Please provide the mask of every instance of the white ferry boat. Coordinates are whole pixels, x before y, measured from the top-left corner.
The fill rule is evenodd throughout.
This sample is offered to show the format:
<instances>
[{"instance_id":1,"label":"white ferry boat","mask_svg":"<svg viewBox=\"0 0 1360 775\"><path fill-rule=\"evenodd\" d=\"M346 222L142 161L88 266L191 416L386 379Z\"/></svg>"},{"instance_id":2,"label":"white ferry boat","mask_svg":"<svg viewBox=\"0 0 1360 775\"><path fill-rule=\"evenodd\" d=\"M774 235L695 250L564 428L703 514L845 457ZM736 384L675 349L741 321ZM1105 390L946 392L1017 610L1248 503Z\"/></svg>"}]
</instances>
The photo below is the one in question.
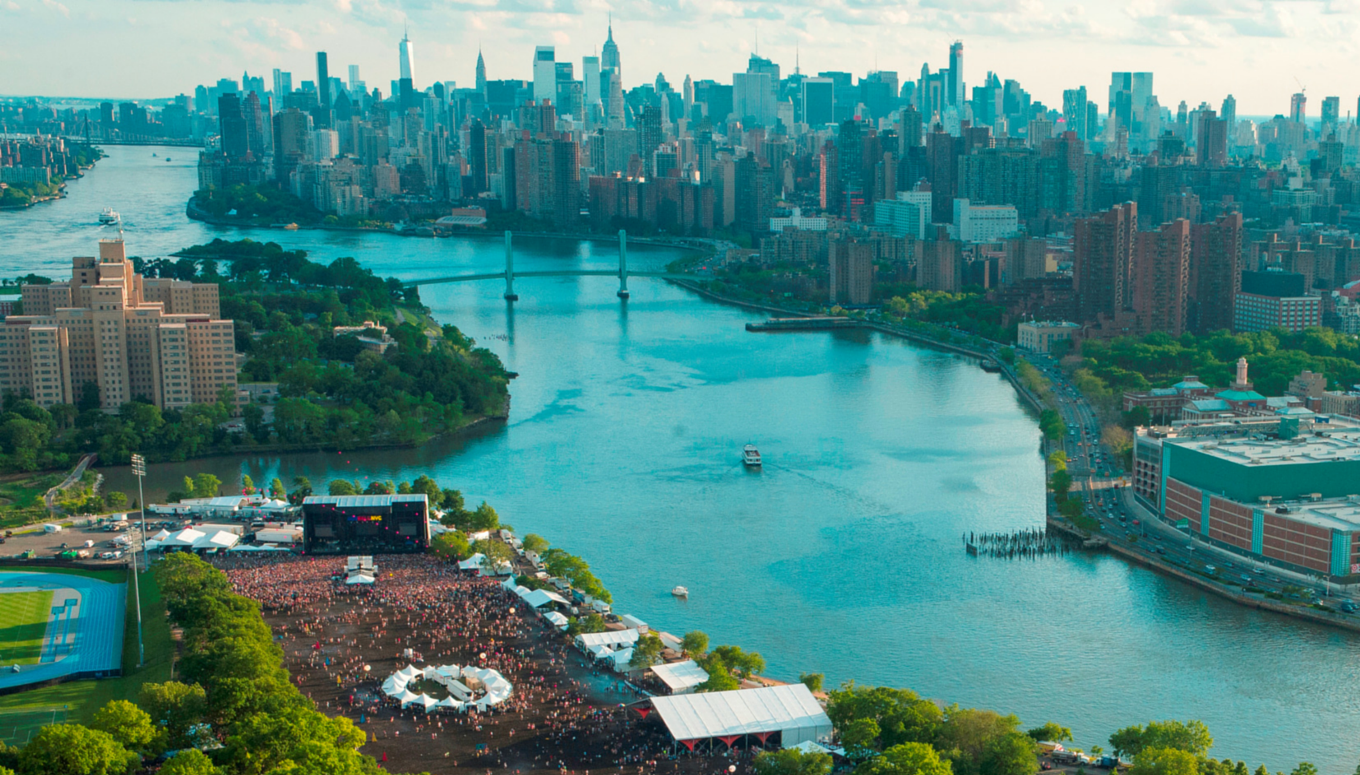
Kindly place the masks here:
<instances>
[{"instance_id":1,"label":"white ferry boat","mask_svg":"<svg viewBox=\"0 0 1360 775\"><path fill-rule=\"evenodd\" d=\"M103 225L113 225L120 222L120 217L119 213L110 208L105 207L99 216L99 223Z\"/></svg>"},{"instance_id":2,"label":"white ferry boat","mask_svg":"<svg viewBox=\"0 0 1360 775\"><path fill-rule=\"evenodd\" d=\"M761 467L762 463L760 454L754 445L748 444L743 448L743 463L748 467L756 468Z\"/></svg>"},{"instance_id":3,"label":"white ferry boat","mask_svg":"<svg viewBox=\"0 0 1360 775\"><path fill-rule=\"evenodd\" d=\"M671 594L678 598L687 598L689 593L687 588L683 586L677 586L672 589Z\"/></svg>"}]
</instances>

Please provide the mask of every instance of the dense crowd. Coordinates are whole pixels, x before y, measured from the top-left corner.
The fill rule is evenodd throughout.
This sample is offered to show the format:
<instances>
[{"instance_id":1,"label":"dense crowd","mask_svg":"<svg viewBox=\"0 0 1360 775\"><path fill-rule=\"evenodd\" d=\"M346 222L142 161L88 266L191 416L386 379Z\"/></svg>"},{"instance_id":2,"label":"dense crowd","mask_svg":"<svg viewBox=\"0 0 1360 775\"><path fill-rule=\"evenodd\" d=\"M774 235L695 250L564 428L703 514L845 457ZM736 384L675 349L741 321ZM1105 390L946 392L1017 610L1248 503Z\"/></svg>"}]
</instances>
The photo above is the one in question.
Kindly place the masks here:
<instances>
[{"instance_id":1,"label":"dense crowd","mask_svg":"<svg viewBox=\"0 0 1360 775\"><path fill-rule=\"evenodd\" d=\"M228 575L236 592L261 602L295 683L325 711L349 716L370 734L367 750L394 769L445 771L456 767L588 774L589 768L625 768L639 772L674 771L680 764L694 772L698 760L668 761L672 741L655 723L644 724L640 713L620 707L606 680L546 622L502 585L425 554L376 556L377 579L374 585L345 585L344 558L276 556L221 559L217 564ZM510 700L483 713L426 712L419 708L402 708L380 690L384 678L405 666L472 665L499 670L514 686ZM439 687L430 681L413 690L439 696Z\"/></svg>"}]
</instances>

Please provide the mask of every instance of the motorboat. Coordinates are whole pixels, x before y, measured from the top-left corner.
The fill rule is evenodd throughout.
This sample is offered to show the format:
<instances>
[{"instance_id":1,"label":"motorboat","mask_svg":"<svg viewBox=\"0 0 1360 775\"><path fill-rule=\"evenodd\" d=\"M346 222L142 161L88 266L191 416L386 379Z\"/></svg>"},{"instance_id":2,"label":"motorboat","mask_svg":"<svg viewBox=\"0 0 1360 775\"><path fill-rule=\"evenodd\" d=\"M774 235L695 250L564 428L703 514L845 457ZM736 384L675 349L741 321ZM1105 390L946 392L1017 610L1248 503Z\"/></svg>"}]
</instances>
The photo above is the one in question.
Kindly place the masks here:
<instances>
[{"instance_id":1,"label":"motorboat","mask_svg":"<svg viewBox=\"0 0 1360 775\"><path fill-rule=\"evenodd\" d=\"M671 591L672 595L678 598L688 598L688 590L686 587L677 585Z\"/></svg>"},{"instance_id":2,"label":"motorboat","mask_svg":"<svg viewBox=\"0 0 1360 775\"><path fill-rule=\"evenodd\" d=\"M99 223L103 225L112 225L117 224L121 221L119 213L110 208L105 207L99 215Z\"/></svg>"},{"instance_id":3,"label":"motorboat","mask_svg":"<svg viewBox=\"0 0 1360 775\"><path fill-rule=\"evenodd\" d=\"M761 457L759 452L755 446L751 444L746 444L743 450L743 463L748 467L756 468L761 467L762 463Z\"/></svg>"}]
</instances>

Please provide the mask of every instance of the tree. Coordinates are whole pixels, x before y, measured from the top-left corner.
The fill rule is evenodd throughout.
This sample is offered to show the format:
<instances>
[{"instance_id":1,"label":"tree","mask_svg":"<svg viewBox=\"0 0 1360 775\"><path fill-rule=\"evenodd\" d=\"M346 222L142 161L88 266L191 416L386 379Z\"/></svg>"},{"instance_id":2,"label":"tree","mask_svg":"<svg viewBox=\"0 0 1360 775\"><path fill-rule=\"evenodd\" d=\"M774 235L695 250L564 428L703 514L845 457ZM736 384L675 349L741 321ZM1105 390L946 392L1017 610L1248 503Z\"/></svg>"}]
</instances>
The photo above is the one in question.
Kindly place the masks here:
<instances>
[{"instance_id":1,"label":"tree","mask_svg":"<svg viewBox=\"0 0 1360 775\"><path fill-rule=\"evenodd\" d=\"M828 692L827 712L837 730L843 730L856 719L867 718L875 720L881 731L878 747L884 749L908 742L934 744L943 718L939 706L909 690L886 687L860 687L848 682L840 688Z\"/></svg>"},{"instance_id":2,"label":"tree","mask_svg":"<svg viewBox=\"0 0 1360 775\"><path fill-rule=\"evenodd\" d=\"M1062 742L1074 740L1071 730L1054 722L1048 722L1041 726L1028 730L1026 734L1036 742Z\"/></svg>"},{"instance_id":3,"label":"tree","mask_svg":"<svg viewBox=\"0 0 1360 775\"><path fill-rule=\"evenodd\" d=\"M1017 732L1010 732L989 741L984 750L981 761L981 771L990 775L1034 775L1039 769L1037 754L1038 748L1036 742L1027 735Z\"/></svg>"},{"instance_id":4,"label":"tree","mask_svg":"<svg viewBox=\"0 0 1360 775\"><path fill-rule=\"evenodd\" d=\"M477 532L495 530L499 527L499 518L495 510L484 501L467 517L467 529L471 532Z\"/></svg>"},{"instance_id":5,"label":"tree","mask_svg":"<svg viewBox=\"0 0 1360 775\"><path fill-rule=\"evenodd\" d=\"M707 651L709 640L707 635L701 631L694 630L687 633L682 639L682 649L685 654L692 656L700 655Z\"/></svg>"},{"instance_id":6,"label":"tree","mask_svg":"<svg viewBox=\"0 0 1360 775\"><path fill-rule=\"evenodd\" d=\"M910 742L894 746L884 751L883 755L866 761L855 769L855 775L953 775L950 763L941 759L936 751L929 744Z\"/></svg>"},{"instance_id":7,"label":"tree","mask_svg":"<svg viewBox=\"0 0 1360 775\"><path fill-rule=\"evenodd\" d=\"M1129 771L1130 775L1198 775L1199 769L1198 762L1195 755L1187 751L1172 748L1156 747L1148 747L1140 751L1134 758L1134 763Z\"/></svg>"},{"instance_id":8,"label":"tree","mask_svg":"<svg viewBox=\"0 0 1360 775\"><path fill-rule=\"evenodd\" d=\"M1207 728L1202 722L1193 720L1188 722L1170 720L1150 722L1146 727L1132 726L1118 730L1111 736L1109 742L1116 755L1136 757L1142 750L1150 748L1168 748L1187 752L1195 756L1203 756L1214 742Z\"/></svg>"},{"instance_id":9,"label":"tree","mask_svg":"<svg viewBox=\"0 0 1360 775\"><path fill-rule=\"evenodd\" d=\"M481 572L485 575L496 575L502 567L510 563L513 558L513 553L507 544L501 541L489 539L476 541L471 548L474 553L479 553L483 555Z\"/></svg>"},{"instance_id":10,"label":"tree","mask_svg":"<svg viewBox=\"0 0 1360 775\"><path fill-rule=\"evenodd\" d=\"M17 772L21 775L123 775L135 764L137 757L129 752L108 733L72 724L54 724L42 728L21 750Z\"/></svg>"},{"instance_id":11,"label":"tree","mask_svg":"<svg viewBox=\"0 0 1360 775\"><path fill-rule=\"evenodd\" d=\"M991 710L961 708L955 705L947 709L937 745L941 750L948 751L959 773L978 773L989 747L994 741L1016 731L1019 725L1019 718L1013 715L1003 716Z\"/></svg>"},{"instance_id":12,"label":"tree","mask_svg":"<svg viewBox=\"0 0 1360 775\"><path fill-rule=\"evenodd\" d=\"M194 475L192 494L198 498L209 498L216 497L220 494L221 483L220 479L214 475L206 472L202 472Z\"/></svg>"},{"instance_id":13,"label":"tree","mask_svg":"<svg viewBox=\"0 0 1360 775\"><path fill-rule=\"evenodd\" d=\"M132 703L124 700L112 700L94 713L90 723L90 728L107 733L122 746L132 751L149 752L158 735L158 731L145 711Z\"/></svg>"},{"instance_id":14,"label":"tree","mask_svg":"<svg viewBox=\"0 0 1360 775\"><path fill-rule=\"evenodd\" d=\"M242 491L246 494L252 494L255 490L253 479L247 474L242 474Z\"/></svg>"},{"instance_id":15,"label":"tree","mask_svg":"<svg viewBox=\"0 0 1360 775\"><path fill-rule=\"evenodd\" d=\"M630 660L630 667L634 669L645 669L659 662L664 645L659 637L655 633L649 632L642 635L634 645L632 656Z\"/></svg>"},{"instance_id":16,"label":"tree","mask_svg":"<svg viewBox=\"0 0 1360 775\"><path fill-rule=\"evenodd\" d=\"M585 616L569 619L568 634L573 636L581 634L585 634L603 632L607 629L603 617L598 614L592 613Z\"/></svg>"},{"instance_id":17,"label":"tree","mask_svg":"<svg viewBox=\"0 0 1360 775\"><path fill-rule=\"evenodd\" d=\"M765 668L765 661L759 653L753 652L745 652L738 646L730 646L724 645L716 648L709 654L710 658L716 657L733 670L743 679L749 678L751 675L761 673Z\"/></svg>"},{"instance_id":18,"label":"tree","mask_svg":"<svg viewBox=\"0 0 1360 775\"><path fill-rule=\"evenodd\" d=\"M164 729L166 736L166 747L173 750L191 746L194 742L191 738L191 729L203 722L207 709L207 698L204 686L171 681L169 682L144 684L138 698L138 704L147 712L153 723Z\"/></svg>"},{"instance_id":19,"label":"tree","mask_svg":"<svg viewBox=\"0 0 1360 775\"><path fill-rule=\"evenodd\" d=\"M413 494L423 494L427 496L427 500L430 506L437 506L442 498L442 492L437 483L431 477L422 474L413 481L410 486L410 492Z\"/></svg>"},{"instance_id":20,"label":"tree","mask_svg":"<svg viewBox=\"0 0 1360 775\"><path fill-rule=\"evenodd\" d=\"M783 749L778 751L765 751L757 755L752 764L755 775L830 775L833 763L831 756L825 753L804 753L796 749Z\"/></svg>"},{"instance_id":21,"label":"tree","mask_svg":"<svg viewBox=\"0 0 1360 775\"><path fill-rule=\"evenodd\" d=\"M280 478L275 477L271 482L270 487L270 498L282 500L287 497L283 482Z\"/></svg>"},{"instance_id":22,"label":"tree","mask_svg":"<svg viewBox=\"0 0 1360 775\"><path fill-rule=\"evenodd\" d=\"M265 413L262 407L255 403L248 403L242 409L242 417L247 432L251 437L260 442L267 441L269 436L268 428L265 422Z\"/></svg>"},{"instance_id":23,"label":"tree","mask_svg":"<svg viewBox=\"0 0 1360 775\"><path fill-rule=\"evenodd\" d=\"M1301 762L1298 766L1292 770L1290 775L1318 775L1318 771L1315 765L1308 762Z\"/></svg>"},{"instance_id":24,"label":"tree","mask_svg":"<svg viewBox=\"0 0 1360 775\"><path fill-rule=\"evenodd\" d=\"M867 758L877 753L875 748L881 735L881 731L877 722L870 718L858 718L848 724L840 732L840 741L852 759L862 759Z\"/></svg>"},{"instance_id":25,"label":"tree","mask_svg":"<svg viewBox=\"0 0 1360 775\"><path fill-rule=\"evenodd\" d=\"M439 535L432 539L430 545L430 553L447 560L457 560L468 557L471 553L469 543L465 535L460 532L450 530Z\"/></svg>"},{"instance_id":26,"label":"tree","mask_svg":"<svg viewBox=\"0 0 1360 775\"><path fill-rule=\"evenodd\" d=\"M328 486L328 494L332 496L352 496L360 493L353 483L342 479L331 480Z\"/></svg>"},{"instance_id":27,"label":"tree","mask_svg":"<svg viewBox=\"0 0 1360 775\"><path fill-rule=\"evenodd\" d=\"M823 691L824 674L818 673L808 673L804 672L799 674L799 681L808 687L809 690L815 693Z\"/></svg>"},{"instance_id":28,"label":"tree","mask_svg":"<svg viewBox=\"0 0 1360 775\"><path fill-rule=\"evenodd\" d=\"M217 775L219 771L202 751L192 748L181 750L167 760L160 770L158 775Z\"/></svg>"},{"instance_id":29,"label":"tree","mask_svg":"<svg viewBox=\"0 0 1360 775\"><path fill-rule=\"evenodd\" d=\"M127 507L129 500L126 494L119 491L111 491L105 495L104 499L106 504L111 510L118 511L123 510Z\"/></svg>"},{"instance_id":30,"label":"tree","mask_svg":"<svg viewBox=\"0 0 1360 775\"><path fill-rule=\"evenodd\" d=\"M525 552L532 553L538 555L549 548L549 542L537 534L529 533L522 540L522 547Z\"/></svg>"},{"instance_id":31,"label":"tree","mask_svg":"<svg viewBox=\"0 0 1360 775\"><path fill-rule=\"evenodd\" d=\"M447 513L445 517L450 525L460 523L465 513L465 506L464 499L460 491L455 489L443 489L439 506Z\"/></svg>"}]
</instances>

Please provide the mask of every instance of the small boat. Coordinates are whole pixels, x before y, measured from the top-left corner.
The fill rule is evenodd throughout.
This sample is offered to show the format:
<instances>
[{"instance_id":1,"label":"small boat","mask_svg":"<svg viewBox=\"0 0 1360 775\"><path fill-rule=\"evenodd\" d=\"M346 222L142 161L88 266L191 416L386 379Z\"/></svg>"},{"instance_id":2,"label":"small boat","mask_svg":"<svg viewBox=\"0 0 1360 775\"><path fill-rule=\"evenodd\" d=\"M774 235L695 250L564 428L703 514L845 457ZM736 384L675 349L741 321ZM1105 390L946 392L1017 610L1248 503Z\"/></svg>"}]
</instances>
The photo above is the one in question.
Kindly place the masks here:
<instances>
[{"instance_id":1,"label":"small boat","mask_svg":"<svg viewBox=\"0 0 1360 775\"><path fill-rule=\"evenodd\" d=\"M286 230L293 231L297 231L299 228L298 224L294 223L290 223L282 227Z\"/></svg>"},{"instance_id":2,"label":"small boat","mask_svg":"<svg viewBox=\"0 0 1360 775\"><path fill-rule=\"evenodd\" d=\"M751 444L746 444L743 450L743 463L748 467L756 468L761 467L762 463L760 454L755 446Z\"/></svg>"},{"instance_id":3,"label":"small boat","mask_svg":"<svg viewBox=\"0 0 1360 775\"><path fill-rule=\"evenodd\" d=\"M981 367L985 372L994 373L998 373L1002 371L1002 367L998 361L991 359L984 359L981 363Z\"/></svg>"},{"instance_id":4,"label":"small boat","mask_svg":"<svg viewBox=\"0 0 1360 775\"><path fill-rule=\"evenodd\" d=\"M159 156L158 155L157 153L153 152L152 156L155 157Z\"/></svg>"},{"instance_id":5,"label":"small boat","mask_svg":"<svg viewBox=\"0 0 1360 775\"><path fill-rule=\"evenodd\" d=\"M166 157L165 160L166 162L170 162L173 160L169 157Z\"/></svg>"},{"instance_id":6,"label":"small boat","mask_svg":"<svg viewBox=\"0 0 1360 775\"><path fill-rule=\"evenodd\" d=\"M119 213L106 206L99 215L99 223L103 225L112 225L120 222L120 217Z\"/></svg>"},{"instance_id":7,"label":"small boat","mask_svg":"<svg viewBox=\"0 0 1360 775\"><path fill-rule=\"evenodd\" d=\"M688 590L686 587L678 585L671 590L672 595L678 598L688 598Z\"/></svg>"}]
</instances>

